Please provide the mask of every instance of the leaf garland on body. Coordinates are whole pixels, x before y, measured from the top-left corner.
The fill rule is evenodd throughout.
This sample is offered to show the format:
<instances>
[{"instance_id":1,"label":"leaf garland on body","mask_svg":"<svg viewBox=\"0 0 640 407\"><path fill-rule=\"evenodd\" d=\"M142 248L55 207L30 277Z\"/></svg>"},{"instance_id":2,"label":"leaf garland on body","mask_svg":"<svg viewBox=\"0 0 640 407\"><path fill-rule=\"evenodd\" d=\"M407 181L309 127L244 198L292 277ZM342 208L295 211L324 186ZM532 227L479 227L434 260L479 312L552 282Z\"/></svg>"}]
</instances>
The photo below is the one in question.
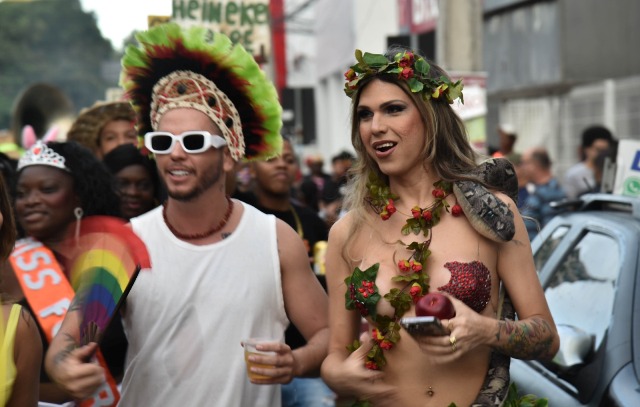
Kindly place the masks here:
<instances>
[{"instance_id":1,"label":"leaf garland on body","mask_svg":"<svg viewBox=\"0 0 640 407\"><path fill-rule=\"evenodd\" d=\"M391 278L392 281L406 283L401 289L393 288L382 297L394 308L393 316L381 315L377 314L377 305L381 297L375 283L380 264L376 263L364 271L356 268L353 274L344 280L347 287L346 297L346 308L350 310L358 309L363 317L370 317L378 327L372 329L373 346L365 357L365 367L377 371L386 365L385 351L390 351L400 339L400 326L399 321L405 313L427 293L429 288L429 277L423 267L431 253L429 249L432 238L432 228L440 222L443 209L456 217L463 215L463 209L457 202L451 206L446 200L453 192L453 183L438 181L433 184L434 188L432 193L435 200L430 206L423 208L416 206L411 209L411 216L407 218L401 230L403 236L422 234L425 240L421 242L414 241L408 244L397 241L413 254L397 263L399 274ZM397 212L395 202L400 198L391 192L389 187L372 174L367 185L369 194L365 200L384 222ZM548 400L531 394L519 397L516 386L512 383L502 405L512 407L548 407ZM350 407L370 407L374 404L367 400L356 400ZM362 345L357 339L346 348L352 353ZM455 403L450 403L447 407L457 407Z\"/></svg>"},{"instance_id":2,"label":"leaf garland on body","mask_svg":"<svg viewBox=\"0 0 640 407\"><path fill-rule=\"evenodd\" d=\"M432 236L432 228L439 223L443 209L455 216L462 215L462 209L457 203L452 206L445 200L453 191L452 183L439 181L434 183L433 196L435 200L430 206L423 208L416 206L411 209L411 213L401 231L402 235L422 235L426 240L419 242L414 241L408 244L397 241L412 253L408 258L400 260L397 264L399 274L390 279L394 282L404 283L403 288L393 288L382 297L395 309L392 316L381 315L377 314L377 305L381 298L378 288L375 283L380 264L376 263L364 271L356 267L353 273L344 280L347 287L345 295L346 308L350 310L358 310L363 317L370 317L377 326L372 331L373 346L366 356L365 365L368 369L377 370L386 365L385 351L390 351L400 339L401 326L399 322L403 315L429 291L429 277L423 267L431 253L429 249ZM383 221L387 220L396 212L395 203L400 198L391 192L389 187L381 182L374 175L369 178L367 202ZM347 348L352 351L361 346L357 341Z\"/></svg>"}]
</instances>

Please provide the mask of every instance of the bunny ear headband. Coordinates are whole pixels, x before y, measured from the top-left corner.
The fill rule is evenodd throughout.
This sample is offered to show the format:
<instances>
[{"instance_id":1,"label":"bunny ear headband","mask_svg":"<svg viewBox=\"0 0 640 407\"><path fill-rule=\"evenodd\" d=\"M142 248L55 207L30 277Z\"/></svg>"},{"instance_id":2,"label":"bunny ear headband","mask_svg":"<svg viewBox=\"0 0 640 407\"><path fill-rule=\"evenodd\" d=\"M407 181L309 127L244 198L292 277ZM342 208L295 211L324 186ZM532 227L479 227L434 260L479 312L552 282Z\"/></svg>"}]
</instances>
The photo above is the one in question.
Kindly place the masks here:
<instances>
[{"instance_id":1,"label":"bunny ear headband","mask_svg":"<svg viewBox=\"0 0 640 407\"><path fill-rule=\"evenodd\" d=\"M29 149L36 143L37 139L34 128L30 125L25 125L22 130L21 141L22 141L22 145L25 149ZM42 138L42 142L46 144L47 142L55 141L57 136L59 132L59 126L52 126L46 133Z\"/></svg>"}]
</instances>

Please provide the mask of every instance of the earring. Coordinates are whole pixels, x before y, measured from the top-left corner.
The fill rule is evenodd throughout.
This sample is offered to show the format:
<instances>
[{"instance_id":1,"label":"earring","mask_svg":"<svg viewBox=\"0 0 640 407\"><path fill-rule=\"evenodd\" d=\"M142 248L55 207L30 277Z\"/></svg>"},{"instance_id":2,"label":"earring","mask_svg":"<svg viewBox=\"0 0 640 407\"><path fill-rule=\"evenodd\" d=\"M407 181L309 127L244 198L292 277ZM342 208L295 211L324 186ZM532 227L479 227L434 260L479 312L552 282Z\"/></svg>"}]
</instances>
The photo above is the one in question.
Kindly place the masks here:
<instances>
[{"instance_id":1,"label":"earring","mask_svg":"<svg viewBox=\"0 0 640 407\"><path fill-rule=\"evenodd\" d=\"M78 242L79 238L81 222L81 220L83 216L83 209L80 207L76 207L74 210L74 214L76 218L75 237L76 243Z\"/></svg>"}]
</instances>

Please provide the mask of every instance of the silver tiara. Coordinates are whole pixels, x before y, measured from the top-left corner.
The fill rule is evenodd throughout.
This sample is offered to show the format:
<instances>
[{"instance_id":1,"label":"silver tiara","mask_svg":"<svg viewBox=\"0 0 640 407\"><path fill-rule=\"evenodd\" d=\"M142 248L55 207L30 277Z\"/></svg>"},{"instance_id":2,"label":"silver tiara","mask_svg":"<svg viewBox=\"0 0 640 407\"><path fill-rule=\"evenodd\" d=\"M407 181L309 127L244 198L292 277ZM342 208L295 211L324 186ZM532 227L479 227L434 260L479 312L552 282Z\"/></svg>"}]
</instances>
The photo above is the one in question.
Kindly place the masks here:
<instances>
[{"instance_id":1,"label":"silver tiara","mask_svg":"<svg viewBox=\"0 0 640 407\"><path fill-rule=\"evenodd\" d=\"M17 170L18 171L28 166L37 165L46 165L70 172L70 171L65 165L65 158L50 148L39 139L18 161Z\"/></svg>"}]
</instances>

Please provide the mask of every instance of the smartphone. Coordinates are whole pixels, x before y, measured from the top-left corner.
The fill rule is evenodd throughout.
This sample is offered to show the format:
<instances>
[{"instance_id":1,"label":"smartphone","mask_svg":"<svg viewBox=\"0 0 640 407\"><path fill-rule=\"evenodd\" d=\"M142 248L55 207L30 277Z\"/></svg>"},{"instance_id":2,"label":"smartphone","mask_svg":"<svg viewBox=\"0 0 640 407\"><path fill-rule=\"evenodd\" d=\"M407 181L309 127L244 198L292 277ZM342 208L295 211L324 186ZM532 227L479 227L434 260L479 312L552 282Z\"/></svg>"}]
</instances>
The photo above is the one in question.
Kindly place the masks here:
<instances>
[{"instance_id":1,"label":"smartphone","mask_svg":"<svg viewBox=\"0 0 640 407\"><path fill-rule=\"evenodd\" d=\"M438 318L431 316L424 316L420 317L407 317L400 319L400 325L412 335L442 336L450 334L449 333L446 328L442 326L441 322Z\"/></svg>"}]
</instances>

